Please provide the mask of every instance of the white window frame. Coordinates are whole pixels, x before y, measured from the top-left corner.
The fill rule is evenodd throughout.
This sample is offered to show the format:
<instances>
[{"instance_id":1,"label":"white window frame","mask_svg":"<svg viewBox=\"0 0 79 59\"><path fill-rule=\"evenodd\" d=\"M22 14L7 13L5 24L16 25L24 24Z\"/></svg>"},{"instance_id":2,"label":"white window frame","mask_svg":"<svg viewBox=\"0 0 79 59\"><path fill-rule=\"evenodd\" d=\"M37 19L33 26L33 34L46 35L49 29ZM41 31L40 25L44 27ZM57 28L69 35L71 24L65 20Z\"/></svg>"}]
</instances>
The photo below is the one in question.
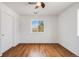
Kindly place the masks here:
<instances>
[{"instance_id":1,"label":"white window frame","mask_svg":"<svg viewBox=\"0 0 79 59\"><path fill-rule=\"evenodd\" d=\"M79 8L77 11L77 36L79 36Z\"/></svg>"}]
</instances>

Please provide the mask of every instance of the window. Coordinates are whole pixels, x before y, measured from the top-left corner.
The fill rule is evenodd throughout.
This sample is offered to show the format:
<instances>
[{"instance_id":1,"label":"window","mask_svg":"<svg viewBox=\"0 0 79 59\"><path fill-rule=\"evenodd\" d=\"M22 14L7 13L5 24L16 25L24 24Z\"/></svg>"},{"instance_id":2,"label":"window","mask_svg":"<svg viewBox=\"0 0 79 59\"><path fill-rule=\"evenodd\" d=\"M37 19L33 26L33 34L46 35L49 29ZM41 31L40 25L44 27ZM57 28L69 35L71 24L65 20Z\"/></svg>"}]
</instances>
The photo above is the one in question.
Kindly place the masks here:
<instances>
[{"instance_id":1,"label":"window","mask_svg":"<svg viewBox=\"0 0 79 59\"><path fill-rule=\"evenodd\" d=\"M44 32L44 21L40 20L33 20L32 23L32 32Z\"/></svg>"}]
</instances>

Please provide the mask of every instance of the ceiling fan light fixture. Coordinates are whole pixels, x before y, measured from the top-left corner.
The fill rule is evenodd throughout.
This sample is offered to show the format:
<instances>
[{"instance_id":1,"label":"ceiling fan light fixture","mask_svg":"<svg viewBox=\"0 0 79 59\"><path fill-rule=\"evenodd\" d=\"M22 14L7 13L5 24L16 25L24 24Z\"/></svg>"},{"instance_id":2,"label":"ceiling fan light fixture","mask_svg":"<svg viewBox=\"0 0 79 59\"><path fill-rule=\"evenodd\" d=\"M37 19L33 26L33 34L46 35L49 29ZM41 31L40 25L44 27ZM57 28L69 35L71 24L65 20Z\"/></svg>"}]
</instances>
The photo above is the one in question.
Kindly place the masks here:
<instances>
[{"instance_id":1,"label":"ceiling fan light fixture","mask_svg":"<svg viewBox=\"0 0 79 59\"><path fill-rule=\"evenodd\" d=\"M37 6L41 7L39 6L41 6L41 2L37 2L36 5Z\"/></svg>"},{"instance_id":2,"label":"ceiling fan light fixture","mask_svg":"<svg viewBox=\"0 0 79 59\"><path fill-rule=\"evenodd\" d=\"M36 9L40 7L44 8L45 7L45 3L43 2L37 2L35 8Z\"/></svg>"},{"instance_id":3,"label":"ceiling fan light fixture","mask_svg":"<svg viewBox=\"0 0 79 59\"><path fill-rule=\"evenodd\" d=\"M41 8L41 2L37 2L35 6L35 9L39 8L40 6Z\"/></svg>"}]
</instances>

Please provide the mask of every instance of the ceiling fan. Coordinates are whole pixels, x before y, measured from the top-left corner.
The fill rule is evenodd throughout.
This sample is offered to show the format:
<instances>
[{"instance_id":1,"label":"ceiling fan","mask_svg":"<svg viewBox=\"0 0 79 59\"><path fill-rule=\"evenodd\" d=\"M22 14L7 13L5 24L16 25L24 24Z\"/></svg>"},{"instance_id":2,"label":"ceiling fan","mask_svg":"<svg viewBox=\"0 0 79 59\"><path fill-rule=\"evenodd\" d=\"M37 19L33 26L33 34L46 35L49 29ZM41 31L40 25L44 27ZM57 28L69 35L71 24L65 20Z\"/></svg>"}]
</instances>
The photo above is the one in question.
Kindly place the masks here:
<instances>
[{"instance_id":1,"label":"ceiling fan","mask_svg":"<svg viewBox=\"0 0 79 59\"><path fill-rule=\"evenodd\" d=\"M27 4L34 5L35 5L35 9L38 9L40 7L44 8L45 7L45 3L43 2L30 2Z\"/></svg>"}]
</instances>

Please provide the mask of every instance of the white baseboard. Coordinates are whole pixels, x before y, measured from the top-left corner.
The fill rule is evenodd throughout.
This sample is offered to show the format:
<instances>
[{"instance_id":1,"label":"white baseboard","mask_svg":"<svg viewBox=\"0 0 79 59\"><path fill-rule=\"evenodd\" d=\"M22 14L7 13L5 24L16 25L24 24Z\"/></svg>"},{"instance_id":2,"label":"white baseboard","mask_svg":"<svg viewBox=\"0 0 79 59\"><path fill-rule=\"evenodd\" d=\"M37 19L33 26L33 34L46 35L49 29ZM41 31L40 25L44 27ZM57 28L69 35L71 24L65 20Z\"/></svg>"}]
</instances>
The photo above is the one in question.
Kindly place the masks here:
<instances>
[{"instance_id":1,"label":"white baseboard","mask_svg":"<svg viewBox=\"0 0 79 59\"><path fill-rule=\"evenodd\" d=\"M19 43L16 44L11 47L16 47Z\"/></svg>"},{"instance_id":2,"label":"white baseboard","mask_svg":"<svg viewBox=\"0 0 79 59\"><path fill-rule=\"evenodd\" d=\"M60 43L59 44L68 50L73 53L77 56L79 56L79 54L76 52L68 48L64 45Z\"/></svg>"}]
</instances>

